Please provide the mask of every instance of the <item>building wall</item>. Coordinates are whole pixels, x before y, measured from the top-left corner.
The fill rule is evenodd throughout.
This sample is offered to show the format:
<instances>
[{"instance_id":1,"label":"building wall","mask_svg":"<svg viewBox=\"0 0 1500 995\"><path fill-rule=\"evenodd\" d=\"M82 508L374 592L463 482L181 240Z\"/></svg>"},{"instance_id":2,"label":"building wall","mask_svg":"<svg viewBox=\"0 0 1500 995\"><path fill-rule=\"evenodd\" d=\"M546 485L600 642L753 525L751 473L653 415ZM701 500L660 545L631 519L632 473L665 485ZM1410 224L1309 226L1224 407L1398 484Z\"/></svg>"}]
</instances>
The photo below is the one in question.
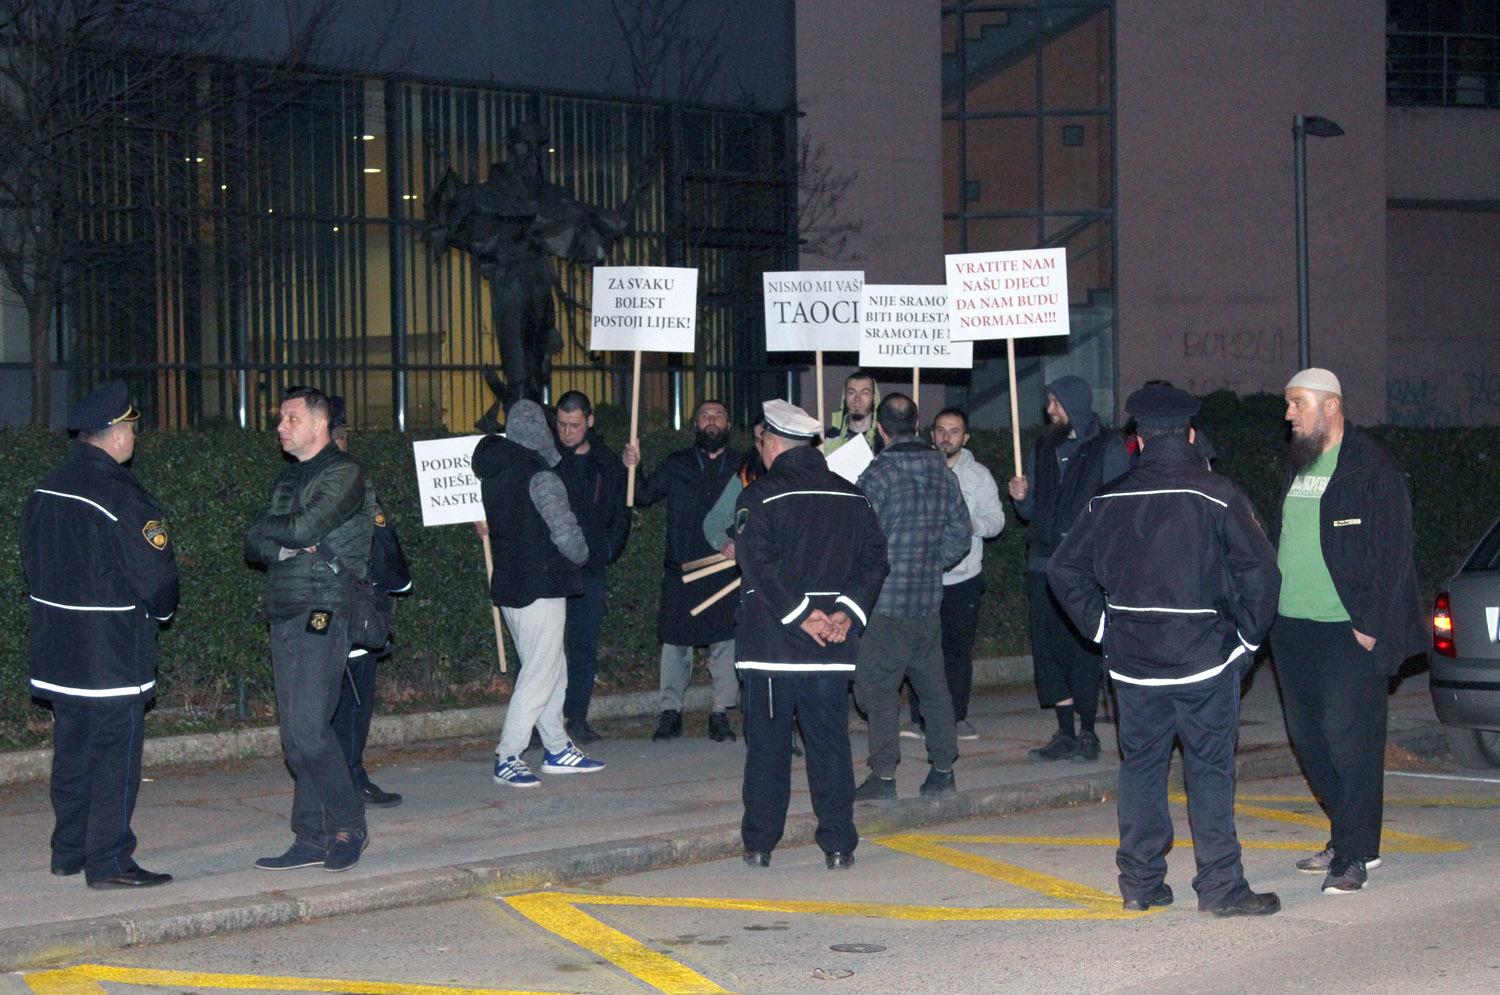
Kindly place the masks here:
<instances>
[{"instance_id":1,"label":"building wall","mask_svg":"<svg viewBox=\"0 0 1500 995\"><path fill-rule=\"evenodd\" d=\"M1298 362L1291 123L1296 112L1330 117L1344 127L1344 137L1308 140L1308 167L1312 362L1339 373L1353 418L1383 420L1386 406L1386 127L1383 4L1328 4L1275 0L1254 4L1202 3L1197 0L1120 0L1117 10L1119 371L1122 396L1146 378L1164 377L1195 391L1280 392Z\"/></svg>"},{"instance_id":2,"label":"building wall","mask_svg":"<svg viewBox=\"0 0 1500 995\"><path fill-rule=\"evenodd\" d=\"M849 192L845 215L864 226L850 243L859 260L841 261L802 256L801 269L863 269L869 283L942 283L943 278L940 0L798 0L796 7L797 104L806 113L799 123L801 133L823 147L835 172L858 174ZM844 376L856 356L829 356L825 380L828 407L838 408ZM922 413L937 412L946 402L945 392L933 385L923 387ZM881 376L883 389L910 389L910 371ZM803 379L802 398L812 408L816 388L810 374Z\"/></svg>"},{"instance_id":3,"label":"building wall","mask_svg":"<svg viewBox=\"0 0 1500 995\"><path fill-rule=\"evenodd\" d=\"M1388 375L1386 416L1392 423L1455 425L1500 423L1500 246L1500 176L1493 167L1500 154L1500 112L1473 109L1393 107L1387 113L1387 171L1390 196L1387 227Z\"/></svg>"}]
</instances>

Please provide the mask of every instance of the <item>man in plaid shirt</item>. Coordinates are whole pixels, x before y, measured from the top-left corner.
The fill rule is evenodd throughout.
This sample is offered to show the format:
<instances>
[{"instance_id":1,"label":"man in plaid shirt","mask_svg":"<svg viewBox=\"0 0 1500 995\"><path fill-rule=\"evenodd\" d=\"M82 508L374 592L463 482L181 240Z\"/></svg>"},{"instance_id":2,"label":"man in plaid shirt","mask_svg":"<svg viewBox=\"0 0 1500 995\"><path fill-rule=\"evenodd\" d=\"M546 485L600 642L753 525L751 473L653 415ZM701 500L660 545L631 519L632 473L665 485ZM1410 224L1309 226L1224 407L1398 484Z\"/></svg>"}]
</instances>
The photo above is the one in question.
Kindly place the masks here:
<instances>
[{"instance_id":1,"label":"man in plaid shirt","mask_svg":"<svg viewBox=\"0 0 1500 995\"><path fill-rule=\"evenodd\" d=\"M890 569L861 642L855 682L856 700L869 718L869 775L855 792L856 801L890 800L896 798L895 771L899 761L899 690L908 678L922 703L930 771L920 790L922 795L945 795L955 792L953 769L957 754L954 718L941 655L942 573L969 553L971 524L958 481L941 453L917 436L917 408L909 397L894 393L880 402L875 420L885 448L857 481L875 512L887 542Z\"/></svg>"}]
</instances>

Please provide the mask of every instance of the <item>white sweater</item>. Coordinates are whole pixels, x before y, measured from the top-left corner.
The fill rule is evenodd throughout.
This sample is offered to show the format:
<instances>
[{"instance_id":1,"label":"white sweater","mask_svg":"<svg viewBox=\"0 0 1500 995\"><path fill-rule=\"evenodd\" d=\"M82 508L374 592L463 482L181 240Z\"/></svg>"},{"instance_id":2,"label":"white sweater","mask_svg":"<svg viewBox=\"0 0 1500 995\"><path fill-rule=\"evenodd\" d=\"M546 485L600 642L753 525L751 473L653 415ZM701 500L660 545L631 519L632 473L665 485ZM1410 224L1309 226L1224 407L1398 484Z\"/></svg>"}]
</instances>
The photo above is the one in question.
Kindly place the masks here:
<instances>
[{"instance_id":1,"label":"white sweater","mask_svg":"<svg viewBox=\"0 0 1500 995\"><path fill-rule=\"evenodd\" d=\"M1005 517L996 482L988 469L976 460L970 451L965 448L959 451L957 462L952 468L959 481L962 495L969 512L971 523L970 551L957 565L943 574L942 583L946 586L966 581L979 574L982 568L983 540L998 536L1004 528Z\"/></svg>"}]
</instances>

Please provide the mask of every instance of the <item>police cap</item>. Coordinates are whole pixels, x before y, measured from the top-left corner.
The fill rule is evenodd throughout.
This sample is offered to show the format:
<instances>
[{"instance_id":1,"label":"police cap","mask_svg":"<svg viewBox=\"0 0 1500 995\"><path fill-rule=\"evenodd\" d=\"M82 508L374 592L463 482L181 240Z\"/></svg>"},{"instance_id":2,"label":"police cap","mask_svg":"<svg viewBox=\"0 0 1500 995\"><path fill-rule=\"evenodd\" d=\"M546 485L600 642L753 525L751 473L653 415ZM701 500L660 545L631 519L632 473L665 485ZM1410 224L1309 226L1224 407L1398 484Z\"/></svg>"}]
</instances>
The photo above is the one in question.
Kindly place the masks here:
<instances>
[{"instance_id":1,"label":"police cap","mask_svg":"<svg viewBox=\"0 0 1500 995\"><path fill-rule=\"evenodd\" d=\"M762 403L766 430L790 439L805 441L817 438L821 433L821 427L817 420L813 418L800 408L784 400L774 399Z\"/></svg>"},{"instance_id":2,"label":"police cap","mask_svg":"<svg viewBox=\"0 0 1500 995\"><path fill-rule=\"evenodd\" d=\"M1138 425L1144 428L1174 428L1187 426L1200 409L1201 402L1197 397L1176 387L1164 384L1150 384L1133 392L1127 399L1125 407L1126 412L1135 417Z\"/></svg>"},{"instance_id":3,"label":"police cap","mask_svg":"<svg viewBox=\"0 0 1500 995\"><path fill-rule=\"evenodd\" d=\"M125 381L116 379L101 384L81 400L70 410L66 426L68 430L89 434L100 432L118 423L138 420L140 412L131 405Z\"/></svg>"}]
</instances>

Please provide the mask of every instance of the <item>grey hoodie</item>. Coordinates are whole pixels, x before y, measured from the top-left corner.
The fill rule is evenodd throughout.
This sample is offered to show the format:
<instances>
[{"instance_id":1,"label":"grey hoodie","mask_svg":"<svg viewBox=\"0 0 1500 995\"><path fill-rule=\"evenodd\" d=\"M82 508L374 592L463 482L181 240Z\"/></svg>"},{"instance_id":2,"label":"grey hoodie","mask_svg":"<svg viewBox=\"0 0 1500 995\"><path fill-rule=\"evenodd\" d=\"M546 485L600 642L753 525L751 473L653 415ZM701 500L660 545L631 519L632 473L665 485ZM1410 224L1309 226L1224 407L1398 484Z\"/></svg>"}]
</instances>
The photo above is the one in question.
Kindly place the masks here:
<instances>
[{"instance_id":1,"label":"grey hoodie","mask_svg":"<svg viewBox=\"0 0 1500 995\"><path fill-rule=\"evenodd\" d=\"M532 476L529 486L531 500L548 527L552 541L562 555L575 564L582 565L588 560L587 541L570 506L565 486L556 472L538 472ZM507 410L505 438L538 454L549 468L554 468L562 461L542 408L534 401L522 400L516 402Z\"/></svg>"}]
</instances>

